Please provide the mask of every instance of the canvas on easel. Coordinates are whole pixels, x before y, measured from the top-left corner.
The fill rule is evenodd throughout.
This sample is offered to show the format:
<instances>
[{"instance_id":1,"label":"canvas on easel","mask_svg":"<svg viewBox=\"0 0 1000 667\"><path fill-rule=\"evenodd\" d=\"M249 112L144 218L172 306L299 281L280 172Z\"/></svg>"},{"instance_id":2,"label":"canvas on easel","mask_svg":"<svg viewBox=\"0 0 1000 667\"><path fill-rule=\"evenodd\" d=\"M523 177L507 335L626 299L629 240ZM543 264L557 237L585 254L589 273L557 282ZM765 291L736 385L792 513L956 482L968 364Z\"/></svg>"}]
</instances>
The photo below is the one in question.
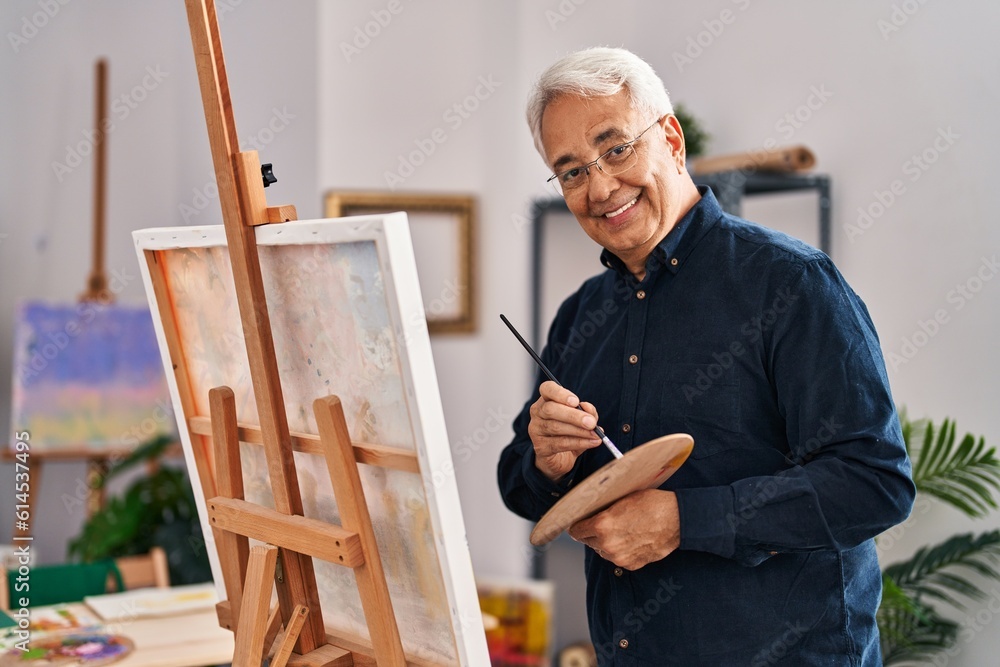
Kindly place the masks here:
<instances>
[{"instance_id":1,"label":"canvas on easel","mask_svg":"<svg viewBox=\"0 0 1000 667\"><path fill-rule=\"evenodd\" d=\"M79 457L108 455L129 450L158 436L176 437L164 376L148 307L95 302L85 302L73 305L32 301L21 303L15 314L13 398L11 423L13 432L28 431L31 435L33 451L49 454L72 453Z\"/></svg>"},{"instance_id":2,"label":"canvas on easel","mask_svg":"<svg viewBox=\"0 0 1000 667\"><path fill-rule=\"evenodd\" d=\"M305 516L338 524L340 517L319 443L313 400L330 395L340 397L355 452L406 659L420 665L488 665L486 645L412 250L405 213L334 220L302 221L257 228L256 238L278 368ZM273 507L232 271L223 227L140 230L133 234L154 319L219 594L225 597L216 545L209 527L206 500L214 497L209 390L224 385L233 390L242 437L240 455L246 501ZM316 558L313 565L327 634L362 646L370 640L353 572Z\"/></svg>"}]
</instances>

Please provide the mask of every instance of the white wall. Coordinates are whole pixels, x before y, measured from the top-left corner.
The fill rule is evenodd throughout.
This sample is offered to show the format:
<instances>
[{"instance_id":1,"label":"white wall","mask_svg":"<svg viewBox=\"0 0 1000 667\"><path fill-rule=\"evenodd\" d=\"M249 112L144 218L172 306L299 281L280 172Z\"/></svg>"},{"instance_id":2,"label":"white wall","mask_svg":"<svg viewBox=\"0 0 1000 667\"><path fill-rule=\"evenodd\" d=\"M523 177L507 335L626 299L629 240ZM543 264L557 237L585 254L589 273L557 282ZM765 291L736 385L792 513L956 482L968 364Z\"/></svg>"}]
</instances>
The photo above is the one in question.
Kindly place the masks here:
<instances>
[{"instance_id":1,"label":"white wall","mask_svg":"<svg viewBox=\"0 0 1000 667\"><path fill-rule=\"evenodd\" d=\"M66 3L17 0L0 4L0 67L4 103L0 105L0 146L4 177L0 181L0 378L12 377L12 316L17 302L29 298L72 303L85 286L91 259L92 156L67 163L67 152L89 152L88 134L93 128L94 61L104 55L109 61L109 116L115 124L108 136L107 269L120 282L119 303L145 303L130 231L146 227L221 223L221 209L213 196L214 176L183 1L139 3L122 0ZM225 0L218 7L239 136L245 150L257 142L263 162L272 161L279 182L267 190L271 204L296 203L301 217L317 217L320 208L316 193L316 4L309 2L288 3L279 22L265 5ZM66 539L77 533L84 515L81 505L62 501L63 494L75 495L86 473L83 463L53 463L36 473L35 552L44 563L64 560ZM13 467L2 463L0 473L0 536L10 535L13 518ZM0 383L0 442L7 443L11 397L10 382ZM25 19L44 26L36 31L26 30L27 42L13 45L9 33L22 34ZM53 163L79 164L68 173L53 169ZM42 11L48 5L59 8L49 19ZM148 89L132 92L145 81Z\"/></svg>"},{"instance_id":2,"label":"white wall","mask_svg":"<svg viewBox=\"0 0 1000 667\"><path fill-rule=\"evenodd\" d=\"M988 280L960 309L951 289L975 279L983 258L1000 252L1000 229L993 222L993 158L1000 132L986 117L1000 106L998 51L993 33L1000 9L989 0L810 3L717 0L709 3L590 0L419 3L403 0L369 43L348 58L341 47L391 6L389 0L347 3L242 3L224 19L223 34L241 135L266 126L272 107L286 106L297 117L265 150L281 181L268 200L297 204L302 218L318 214L322 193L330 189L386 189L385 175L438 126L448 137L405 181L400 190L473 193L479 197L480 322L477 335L434 338L434 349L474 562L481 574L524 573L526 524L504 510L495 492L494 464L510 430L492 428L491 412L510 417L520 406L531 368L496 319L500 311L529 328L528 202L547 193L541 186L546 174L523 123L523 102L533 76L565 52L594 44L625 45L653 63L673 94L699 116L712 134L715 153L760 148L767 139L810 145L819 158L818 170L833 176L834 258L871 310L887 353L903 354L903 337L922 343L920 324L942 309L947 320L912 358L889 368L895 396L914 416L956 417L960 426L1000 446L1000 413L995 411L1000 280ZM2 147L7 175L0 189L0 351L0 376L10 371L10 317L15 298L44 296L72 299L83 283L90 198L88 164L59 184L49 168L90 124L90 63L101 51L112 57L112 93L132 88L147 66L162 63L170 75L111 137L110 266L134 266L127 232L134 227L180 223L178 209L210 176L208 153L181 3L72 2L17 55L0 45L4 91ZM973 524L933 504L883 545L886 562L906 557L917 547L963 530L988 530L999 524L996 516ZM978 632L949 664L987 665L1000 647L997 632ZM851 239L846 230L896 179L905 190L870 227ZM456 128L443 114L476 90L480 76L501 84ZM958 137L915 182L906 161L932 147L939 130L950 128ZM812 209L775 203L754 209L778 227L795 227ZM782 119L806 103L814 87L832 93L791 135ZM5 34L38 8L36 2L17 0L0 9ZM701 39L701 53L679 67L674 55ZM0 497L0 531L8 530L10 499ZM900 28L883 36L878 21L890 22L896 5ZM9 390L0 386L0 427L4 425ZM195 221L219 220L214 202ZM142 297L136 284L125 296Z\"/></svg>"}]
</instances>

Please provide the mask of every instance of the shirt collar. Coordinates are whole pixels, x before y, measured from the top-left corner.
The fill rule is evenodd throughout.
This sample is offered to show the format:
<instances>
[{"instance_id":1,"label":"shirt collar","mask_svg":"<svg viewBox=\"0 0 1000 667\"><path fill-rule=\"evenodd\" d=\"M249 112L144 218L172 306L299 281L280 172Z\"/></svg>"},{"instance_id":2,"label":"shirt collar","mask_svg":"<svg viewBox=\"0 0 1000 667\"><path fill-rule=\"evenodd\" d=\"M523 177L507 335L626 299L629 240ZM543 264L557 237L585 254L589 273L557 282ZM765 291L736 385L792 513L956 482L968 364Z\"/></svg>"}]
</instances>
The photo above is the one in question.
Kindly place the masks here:
<instances>
[{"instance_id":1,"label":"shirt collar","mask_svg":"<svg viewBox=\"0 0 1000 667\"><path fill-rule=\"evenodd\" d=\"M702 235L701 231L707 231L707 227L721 217L723 212L709 186L697 186L698 191L701 197L677 223L653 250L646 262L647 275L654 273L661 267L665 267L673 273L677 272L680 262ZM607 268L613 269L620 274L627 277L632 275L622 260L605 248L600 255L601 263ZM690 243L680 244L691 226L697 227L699 231L688 234Z\"/></svg>"}]
</instances>

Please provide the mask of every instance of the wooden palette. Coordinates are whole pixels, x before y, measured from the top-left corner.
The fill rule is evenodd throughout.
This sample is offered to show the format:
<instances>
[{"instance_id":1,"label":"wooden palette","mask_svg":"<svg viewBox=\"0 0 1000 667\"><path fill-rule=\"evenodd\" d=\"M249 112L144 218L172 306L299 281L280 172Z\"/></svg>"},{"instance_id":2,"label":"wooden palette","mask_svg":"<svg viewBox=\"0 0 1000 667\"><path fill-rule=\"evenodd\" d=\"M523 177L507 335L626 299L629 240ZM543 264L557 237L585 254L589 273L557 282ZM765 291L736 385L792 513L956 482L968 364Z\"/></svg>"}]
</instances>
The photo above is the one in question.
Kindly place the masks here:
<instances>
[{"instance_id":1,"label":"wooden palette","mask_svg":"<svg viewBox=\"0 0 1000 667\"><path fill-rule=\"evenodd\" d=\"M695 443L689 434L671 434L654 439L627 452L622 458L611 461L586 478L558 501L537 523L530 536L530 543L535 546L541 546L550 542L565 530L577 522L592 516L605 509L618 500L636 491L658 487L680 468L691 452Z\"/></svg>"}]
</instances>

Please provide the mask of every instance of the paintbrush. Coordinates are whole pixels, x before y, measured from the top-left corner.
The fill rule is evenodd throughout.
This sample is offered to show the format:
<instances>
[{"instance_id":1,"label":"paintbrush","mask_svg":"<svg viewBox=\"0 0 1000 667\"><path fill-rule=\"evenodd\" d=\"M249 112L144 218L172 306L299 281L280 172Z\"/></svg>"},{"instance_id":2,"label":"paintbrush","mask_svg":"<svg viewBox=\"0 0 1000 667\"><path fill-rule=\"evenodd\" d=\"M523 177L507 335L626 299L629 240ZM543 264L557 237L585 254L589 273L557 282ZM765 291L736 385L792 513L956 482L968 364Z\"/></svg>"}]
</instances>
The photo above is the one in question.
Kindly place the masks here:
<instances>
[{"instance_id":1,"label":"paintbrush","mask_svg":"<svg viewBox=\"0 0 1000 667\"><path fill-rule=\"evenodd\" d=\"M548 369L536 353L504 315L500 314L501 319L531 356L537 365L548 378L559 386L563 386ZM593 430L616 459L620 459L624 456L617 447L611 441L598 424ZM578 403L577 408L583 411L582 405Z\"/></svg>"}]
</instances>

